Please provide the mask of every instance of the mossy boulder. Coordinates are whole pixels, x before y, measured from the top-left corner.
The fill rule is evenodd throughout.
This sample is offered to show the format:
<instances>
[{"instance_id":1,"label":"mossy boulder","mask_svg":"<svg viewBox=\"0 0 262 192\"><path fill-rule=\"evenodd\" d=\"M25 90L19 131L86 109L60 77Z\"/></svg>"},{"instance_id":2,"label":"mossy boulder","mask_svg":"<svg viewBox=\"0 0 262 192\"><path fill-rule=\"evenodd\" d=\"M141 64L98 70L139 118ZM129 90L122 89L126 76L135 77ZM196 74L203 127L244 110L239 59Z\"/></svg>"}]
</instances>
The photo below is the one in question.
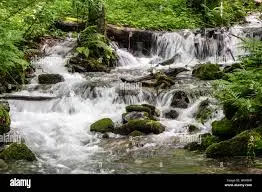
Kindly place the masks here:
<instances>
[{"instance_id":1,"label":"mossy boulder","mask_svg":"<svg viewBox=\"0 0 262 192\"><path fill-rule=\"evenodd\" d=\"M7 164L4 160L0 159L0 171L3 170L4 170L8 169L8 165Z\"/></svg>"},{"instance_id":2,"label":"mossy boulder","mask_svg":"<svg viewBox=\"0 0 262 192\"><path fill-rule=\"evenodd\" d=\"M132 111L134 112L124 113L122 116L122 122L125 123L126 123L131 120L140 120L149 119L149 115L148 112L140 112Z\"/></svg>"},{"instance_id":3,"label":"mossy boulder","mask_svg":"<svg viewBox=\"0 0 262 192\"><path fill-rule=\"evenodd\" d=\"M0 135L2 135L9 132L10 130L10 126L11 122L9 113L4 106L0 104Z\"/></svg>"},{"instance_id":4,"label":"mossy boulder","mask_svg":"<svg viewBox=\"0 0 262 192\"><path fill-rule=\"evenodd\" d=\"M195 115L196 119L203 124L212 116L213 110L210 105L210 103L208 99L206 100L205 100L201 102L200 103L197 111Z\"/></svg>"},{"instance_id":5,"label":"mossy boulder","mask_svg":"<svg viewBox=\"0 0 262 192\"><path fill-rule=\"evenodd\" d=\"M0 153L0 158L6 161L15 160L23 160L32 161L36 160L36 158L33 152L24 144L13 143L5 149L4 150L4 151Z\"/></svg>"},{"instance_id":6,"label":"mossy boulder","mask_svg":"<svg viewBox=\"0 0 262 192\"><path fill-rule=\"evenodd\" d=\"M201 145L197 142L193 142L186 144L184 147L184 149L186 149L190 151L196 151L201 150Z\"/></svg>"},{"instance_id":7,"label":"mossy boulder","mask_svg":"<svg viewBox=\"0 0 262 192\"><path fill-rule=\"evenodd\" d=\"M110 68L109 68L102 63L98 60L93 58L86 58L81 55L77 55L77 56L71 58L66 66L68 67L70 72L77 72L81 73L90 72L109 72L110 70Z\"/></svg>"},{"instance_id":8,"label":"mossy boulder","mask_svg":"<svg viewBox=\"0 0 262 192\"><path fill-rule=\"evenodd\" d=\"M188 128L188 132L191 133L195 133L200 131L200 130L197 126L193 125L189 125Z\"/></svg>"},{"instance_id":9,"label":"mossy boulder","mask_svg":"<svg viewBox=\"0 0 262 192\"><path fill-rule=\"evenodd\" d=\"M129 122L125 124L120 127L119 127L114 130L114 133L123 135L127 135L134 131L139 131L145 134L149 134L151 133L155 134L159 134L165 131L165 126L164 126L159 122L152 120L130 120Z\"/></svg>"},{"instance_id":10,"label":"mossy boulder","mask_svg":"<svg viewBox=\"0 0 262 192\"><path fill-rule=\"evenodd\" d=\"M90 131L95 132L105 133L108 132L112 132L114 128L114 124L112 120L109 118L104 118L102 119L101 119L97 121L90 126Z\"/></svg>"},{"instance_id":11,"label":"mossy boulder","mask_svg":"<svg viewBox=\"0 0 262 192\"><path fill-rule=\"evenodd\" d=\"M55 84L61 82L65 81L64 80L64 77L62 75L58 74L42 74L38 76L39 85L40 84Z\"/></svg>"},{"instance_id":12,"label":"mossy boulder","mask_svg":"<svg viewBox=\"0 0 262 192\"><path fill-rule=\"evenodd\" d=\"M208 63L206 64L202 64L196 67L198 68L194 69L192 73L193 75L194 76L202 80L212 80L221 79L223 77L223 73L220 69L218 64L212 64Z\"/></svg>"},{"instance_id":13,"label":"mossy boulder","mask_svg":"<svg viewBox=\"0 0 262 192\"><path fill-rule=\"evenodd\" d=\"M10 112L10 109L9 102L5 100L0 100L0 106L2 106L6 111Z\"/></svg>"},{"instance_id":14,"label":"mossy boulder","mask_svg":"<svg viewBox=\"0 0 262 192\"><path fill-rule=\"evenodd\" d=\"M234 72L238 70L243 70L244 68L240 63L236 63L234 64L233 64L230 66L225 67L223 71L225 72L223 73L230 73Z\"/></svg>"},{"instance_id":15,"label":"mossy boulder","mask_svg":"<svg viewBox=\"0 0 262 192\"><path fill-rule=\"evenodd\" d=\"M236 135L236 131L234 127L233 122L227 119L225 119L218 121L214 121L212 124L212 134L219 137L220 138L224 140L227 139L229 139Z\"/></svg>"},{"instance_id":16,"label":"mossy boulder","mask_svg":"<svg viewBox=\"0 0 262 192\"><path fill-rule=\"evenodd\" d=\"M243 156L247 156L249 151L248 150L248 145L250 142L252 137L254 143L256 143L261 140L261 136L262 136L261 132L261 128L257 128L259 129L249 130L245 131L228 140L217 143L210 146L206 149L206 156L209 158L219 158L226 157ZM254 147L254 152L257 152L256 148L257 146Z\"/></svg>"},{"instance_id":17,"label":"mossy boulder","mask_svg":"<svg viewBox=\"0 0 262 192\"><path fill-rule=\"evenodd\" d=\"M169 110L169 111L164 113L164 117L170 119L176 119L179 115L179 113L175 110Z\"/></svg>"},{"instance_id":18,"label":"mossy boulder","mask_svg":"<svg viewBox=\"0 0 262 192\"><path fill-rule=\"evenodd\" d=\"M186 92L179 90L180 91L176 91L173 96L171 104L172 107L177 108L187 108L190 101Z\"/></svg>"},{"instance_id":19,"label":"mossy boulder","mask_svg":"<svg viewBox=\"0 0 262 192\"><path fill-rule=\"evenodd\" d=\"M136 130L134 131L129 134L129 136L134 137L145 135L141 132Z\"/></svg>"}]
</instances>

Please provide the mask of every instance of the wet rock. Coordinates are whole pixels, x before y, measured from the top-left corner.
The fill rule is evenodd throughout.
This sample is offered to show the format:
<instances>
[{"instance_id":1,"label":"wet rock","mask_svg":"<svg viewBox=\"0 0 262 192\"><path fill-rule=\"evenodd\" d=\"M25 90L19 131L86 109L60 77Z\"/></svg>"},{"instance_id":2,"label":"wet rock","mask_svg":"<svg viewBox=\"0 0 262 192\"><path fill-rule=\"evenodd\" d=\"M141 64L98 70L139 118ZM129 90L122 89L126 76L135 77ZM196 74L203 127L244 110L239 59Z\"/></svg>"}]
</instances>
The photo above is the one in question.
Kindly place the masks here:
<instances>
[{"instance_id":1,"label":"wet rock","mask_svg":"<svg viewBox=\"0 0 262 192\"><path fill-rule=\"evenodd\" d=\"M206 149L206 156L209 158L233 157L236 156L247 156L249 152L253 153L257 151L256 149L257 145L254 145L253 149L251 149L253 151L249 151L250 149L248 149L248 144L252 142L254 144L257 142L261 141L262 132L262 128L261 127L250 131L251 130L245 131L228 140L217 143L210 146Z\"/></svg>"},{"instance_id":2,"label":"wet rock","mask_svg":"<svg viewBox=\"0 0 262 192\"><path fill-rule=\"evenodd\" d=\"M186 93L187 92L181 91L176 91L173 96L171 104L172 107L177 108L187 108L189 103L190 102L188 97Z\"/></svg>"},{"instance_id":3,"label":"wet rock","mask_svg":"<svg viewBox=\"0 0 262 192\"><path fill-rule=\"evenodd\" d=\"M164 117L170 119L176 119L179 115L179 113L175 110L171 110L169 111L164 113Z\"/></svg>"},{"instance_id":4,"label":"wet rock","mask_svg":"<svg viewBox=\"0 0 262 192\"><path fill-rule=\"evenodd\" d=\"M223 77L223 73L220 69L218 64L213 64L207 63L209 64L202 64L196 67L196 69L194 69L192 73L193 75L194 76L202 80L212 80L221 79Z\"/></svg>"},{"instance_id":5,"label":"wet rock","mask_svg":"<svg viewBox=\"0 0 262 192\"><path fill-rule=\"evenodd\" d=\"M150 50L152 46L153 42L153 34L155 34L151 31L138 29L132 28L119 27L117 26L108 24L107 26L107 30L106 32L108 37L113 41L119 42L118 43L121 48L129 48L135 52L139 52L144 54L145 55L150 55Z\"/></svg>"},{"instance_id":6,"label":"wet rock","mask_svg":"<svg viewBox=\"0 0 262 192\"><path fill-rule=\"evenodd\" d=\"M200 129L194 125L189 125L188 130L189 133L195 133L200 131Z\"/></svg>"},{"instance_id":7,"label":"wet rock","mask_svg":"<svg viewBox=\"0 0 262 192\"><path fill-rule=\"evenodd\" d=\"M90 131L93 132L99 132L101 133L112 132L114 128L114 124L112 120L109 118L104 118L102 119L101 119L97 121L90 126Z\"/></svg>"},{"instance_id":8,"label":"wet rock","mask_svg":"<svg viewBox=\"0 0 262 192\"><path fill-rule=\"evenodd\" d=\"M108 139L109 137L110 136L106 133L105 132L102 136L103 139Z\"/></svg>"},{"instance_id":9,"label":"wet rock","mask_svg":"<svg viewBox=\"0 0 262 192\"><path fill-rule=\"evenodd\" d=\"M55 27L65 32L68 32L75 31L79 32L85 28L85 24L84 22L80 22L77 18L70 18L68 17L64 19L56 22L55 25Z\"/></svg>"},{"instance_id":10,"label":"wet rock","mask_svg":"<svg viewBox=\"0 0 262 192\"><path fill-rule=\"evenodd\" d=\"M0 135L2 135L9 132L10 130L10 125L11 121L10 117L9 112L10 111L6 110L6 106L0 104Z\"/></svg>"},{"instance_id":11,"label":"wet rock","mask_svg":"<svg viewBox=\"0 0 262 192\"><path fill-rule=\"evenodd\" d=\"M220 121L214 121L212 124L212 134L219 137L220 138L224 140L229 139L236 135L236 131L232 121L231 121L227 119L224 119Z\"/></svg>"},{"instance_id":12,"label":"wet rock","mask_svg":"<svg viewBox=\"0 0 262 192\"><path fill-rule=\"evenodd\" d=\"M20 160L35 161L36 159L36 158L33 152L24 144L12 143L14 144L9 145L8 147L4 149L4 151L0 153L0 158L6 161L15 160Z\"/></svg>"},{"instance_id":13,"label":"wet rock","mask_svg":"<svg viewBox=\"0 0 262 192\"><path fill-rule=\"evenodd\" d=\"M55 84L61 82L65 81L64 80L64 77L62 75L58 74L42 74L38 76L39 85L40 84Z\"/></svg>"},{"instance_id":14,"label":"wet rock","mask_svg":"<svg viewBox=\"0 0 262 192\"><path fill-rule=\"evenodd\" d=\"M145 135L141 132L136 130L134 131L129 134L129 136L134 137Z\"/></svg>"},{"instance_id":15,"label":"wet rock","mask_svg":"<svg viewBox=\"0 0 262 192\"><path fill-rule=\"evenodd\" d=\"M129 113L125 113L122 115L122 119L123 123L126 123L131 120L140 120L149 119L149 115L148 112L138 112L134 111Z\"/></svg>"},{"instance_id":16,"label":"wet rock","mask_svg":"<svg viewBox=\"0 0 262 192\"><path fill-rule=\"evenodd\" d=\"M161 132L165 131L165 126L164 126L160 123L156 121L152 120L130 120L130 121L122 126L115 129L114 132L114 133L123 135L127 135L134 131L139 131L145 134L149 134L151 133L156 134L163 133Z\"/></svg>"},{"instance_id":17,"label":"wet rock","mask_svg":"<svg viewBox=\"0 0 262 192\"><path fill-rule=\"evenodd\" d=\"M153 118L153 116L157 116L157 118L160 114L159 110L155 108L156 107L148 104L143 104L141 105L132 105L126 106L126 112L147 112L150 118Z\"/></svg>"}]
</instances>

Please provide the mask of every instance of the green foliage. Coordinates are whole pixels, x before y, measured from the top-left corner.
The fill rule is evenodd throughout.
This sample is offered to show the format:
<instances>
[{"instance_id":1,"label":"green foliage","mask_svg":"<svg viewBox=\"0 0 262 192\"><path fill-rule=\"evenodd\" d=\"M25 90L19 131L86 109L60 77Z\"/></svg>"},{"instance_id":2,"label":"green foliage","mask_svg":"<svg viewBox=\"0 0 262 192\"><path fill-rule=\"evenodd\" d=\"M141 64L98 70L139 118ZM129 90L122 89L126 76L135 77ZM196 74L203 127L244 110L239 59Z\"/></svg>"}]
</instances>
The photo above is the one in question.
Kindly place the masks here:
<instances>
[{"instance_id":1,"label":"green foliage","mask_svg":"<svg viewBox=\"0 0 262 192\"><path fill-rule=\"evenodd\" d=\"M247 5L241 0L223 0L223 16L221 17L220 0L149 0L135 0L131 1L125 0L105 0L105 3L107 11L107 19L109 23L118 25L135 27L139 28L161 30L163 29L168 30L190 28L223 26L229 25L239 21L243 21L244 17L248 11L256 9L255 8L254 4L250 3Z\"/></svg>"}]
</instances>

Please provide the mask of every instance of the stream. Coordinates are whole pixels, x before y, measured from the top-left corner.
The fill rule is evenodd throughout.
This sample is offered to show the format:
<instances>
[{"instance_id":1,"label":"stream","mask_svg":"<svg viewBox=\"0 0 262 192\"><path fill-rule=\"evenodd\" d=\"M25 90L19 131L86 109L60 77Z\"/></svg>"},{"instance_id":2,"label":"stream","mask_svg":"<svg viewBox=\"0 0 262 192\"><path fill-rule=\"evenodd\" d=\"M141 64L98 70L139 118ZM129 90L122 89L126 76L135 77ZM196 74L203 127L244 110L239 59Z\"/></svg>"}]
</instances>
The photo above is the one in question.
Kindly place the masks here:
<instances>
[{"instance_id":1,"label":"stream","mask_svg":"<svg viewBox=\"0 0 262 192\"><path fill-rule=\"evenodd\" d=\"M183 30L176 32L155 33L153 46L149 56L136 56L126 49L118 48L117 43L113 44L119 58L116 68L109 73L69 73L65 65L76 43L76 39L70 38L57 42L54 46L46 48L46 56L32 60L32 64L36 67L36 76L20 92L12 93L13 95L34 96L54 96L56 99L45 101L28 101L10 100L12 132L19 134L24 139L25 143L36 155L38 161L32 163L21 161L10 163L8 169L0 171L6 173L74 174L93 174L166 173L245 173L258 171L246 167L245 159L235 158L224 161L211 159L207 159L203 153L187 151L183 149L184 144L181 139L188 135L187 129L188 125L193 124L200 128L200 133L210 132L212 122L224 118L223 112L215 99L210 96L211 82L197 80L192 77L192 69L196 64L208 62L217 63L222 67L230 65L238 60L240 56L247 54L240 46L241 41L240 37L256 37L261 38L262 33L256 33L262 26L262 22L254 15L250 15L247 19L248 23L240 26L236 25L227 30L218 30L216 34L209 36L187 30ZM127 105L145 103L152 104L161 111L160 122L167 127L164 133L157 135L152 135L130 138L111 133L107 139L103 138L101 134L90 132L90 125L101 118L110 118L116 123L121 123L123 114ZM137 87L131 91L122 91L122 87L129 86L122 83L119 77L133 78L148 74L155 69L166 69L176 67L186 67L190 71L181 73L177 76L175 85L161 92L148 88ZM189 107L185 109L176 109L179 113L178 119L173 120L164 118L163 113L171 108L171 102L173 93L178 90L182 90L188 93L190 97ZM194 117L200 102L208 98L211 100L215 111L211 118L204 124L199 123ZM37 76L44 73L61 74L66 81L53 85L42 85L38 84ZM180 54L179 58L170 66L157 66L158 62L172 58L176 54ZM261 165L262 160L257 158L256 161Z\"/></svg>"}]
</instances>

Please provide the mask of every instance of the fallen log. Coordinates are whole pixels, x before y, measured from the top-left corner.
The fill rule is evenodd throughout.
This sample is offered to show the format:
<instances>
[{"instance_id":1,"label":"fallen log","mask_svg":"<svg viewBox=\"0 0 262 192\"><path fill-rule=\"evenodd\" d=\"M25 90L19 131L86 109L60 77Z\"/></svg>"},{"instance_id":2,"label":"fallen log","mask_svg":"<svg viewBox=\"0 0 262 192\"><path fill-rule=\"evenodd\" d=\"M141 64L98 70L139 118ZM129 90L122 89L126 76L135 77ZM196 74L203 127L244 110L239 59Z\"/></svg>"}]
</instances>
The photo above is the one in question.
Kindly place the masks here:
<instances>
[{"instance_id":1,"label":"fallen log","mask_svg":"<svg viewBox=\"0 0 262 192\"><path fill-rule=\"evenodd\" d=\"M13 100L17 100L32 101L44 101L56 99L59 97L45 96L32 96L16 95L2 95L1 94L0 99Z\"/></svg>"},{"instance_id":2,"label":"fallen log","mask_svg":"<svg viewBox=\"0 0 262 192\"><path fill-rule=\"evenodd\" d=\"M147 80L150 80L155 78L156 73L153 73L140 77L132 79L121 78L120 77L121 81L129 83L135 83ZM161 70L165 75L169 76L176 77L177 75L178 74L185 71L188 71L188 69L184 68L180 67L182 68L176 68L165 70Z\"/></svg>"}]
</instances>

